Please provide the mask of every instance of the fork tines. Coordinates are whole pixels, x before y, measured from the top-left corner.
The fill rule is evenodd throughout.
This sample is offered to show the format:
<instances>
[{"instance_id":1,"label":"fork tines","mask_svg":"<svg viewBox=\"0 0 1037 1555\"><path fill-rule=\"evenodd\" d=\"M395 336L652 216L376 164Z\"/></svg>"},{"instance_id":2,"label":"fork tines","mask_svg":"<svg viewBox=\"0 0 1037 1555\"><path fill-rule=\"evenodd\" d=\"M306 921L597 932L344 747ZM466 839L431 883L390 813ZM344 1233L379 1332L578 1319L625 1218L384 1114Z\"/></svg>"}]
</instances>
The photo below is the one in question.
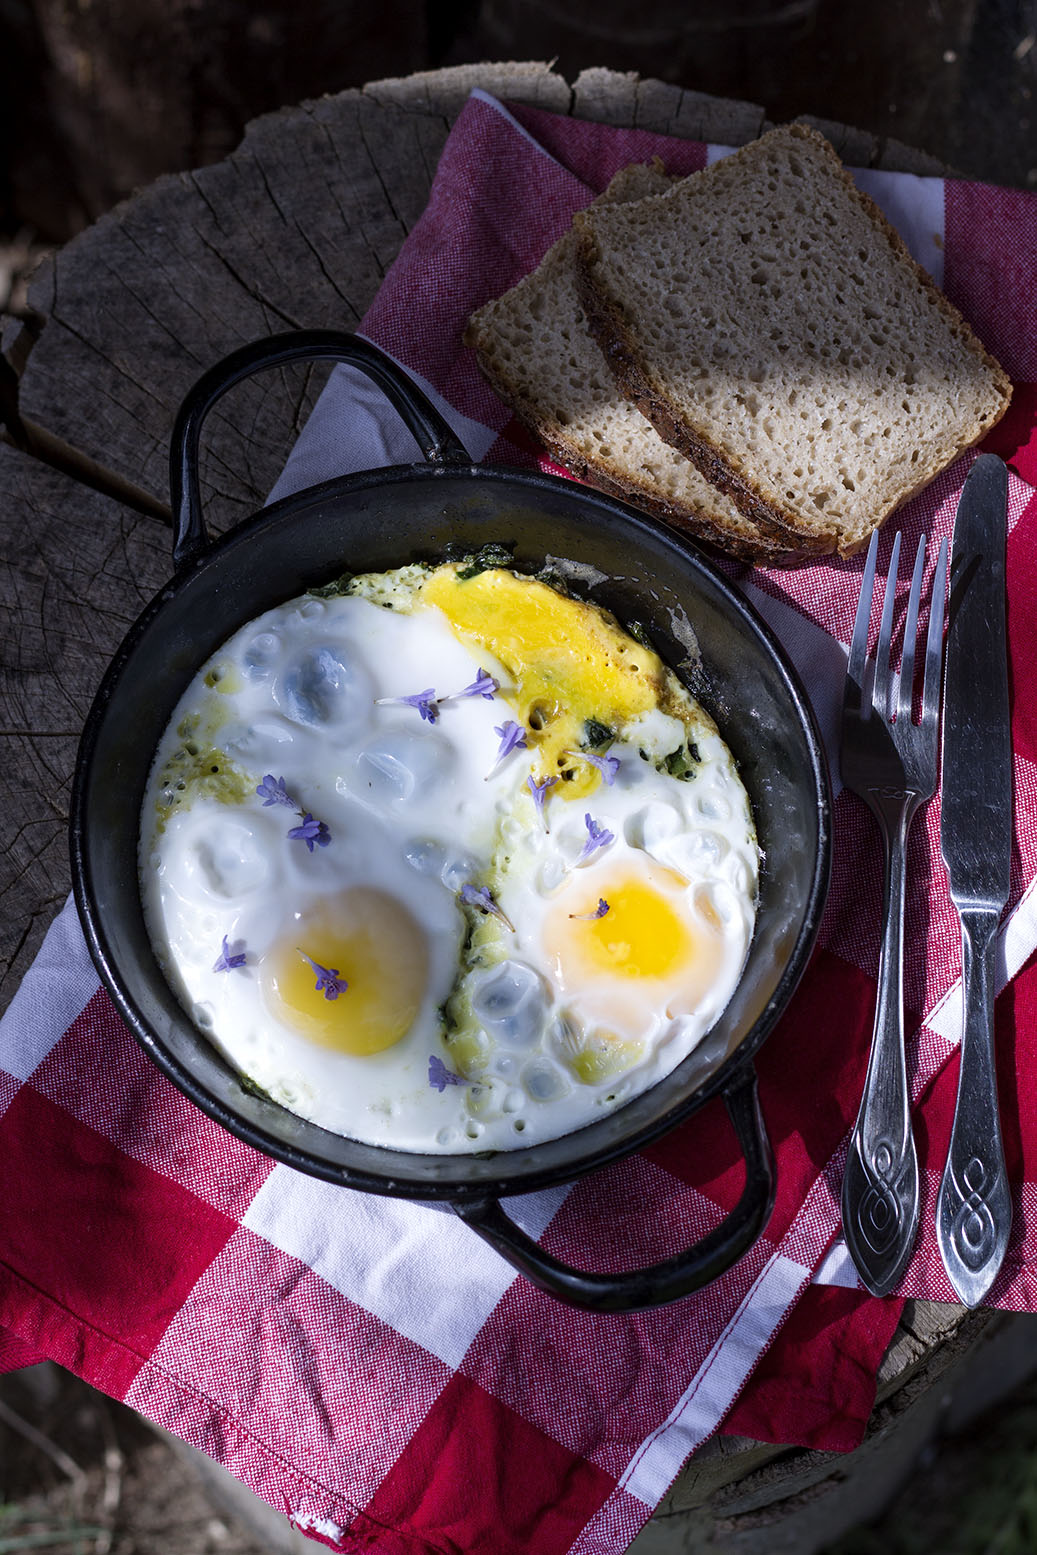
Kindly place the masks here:
<instances>
[{"instance_id":1,"label":"fork tines","mask_svg":"<svg viewBox=\"0 0 1037 1555\"><path fill-rule=\"evenodd\" d=\"M939 705L942 639L948 558L947 539L942 540L933 579L923 674L921 725L926 728L936 725ZM869 545L847 665L847 700L853 700L851 688L855 688L860 714L866 719L870 713L864 691L870 622L878 546L878 531L874 531ZM902 535L899 530L895 536L888 570L875 658L871 705L884 719L892 716L890 647ZM919 538L908 603L895 714L897 719L912 718L916 636L928 537L923 534Z\"/></svg>"}]
</instances>

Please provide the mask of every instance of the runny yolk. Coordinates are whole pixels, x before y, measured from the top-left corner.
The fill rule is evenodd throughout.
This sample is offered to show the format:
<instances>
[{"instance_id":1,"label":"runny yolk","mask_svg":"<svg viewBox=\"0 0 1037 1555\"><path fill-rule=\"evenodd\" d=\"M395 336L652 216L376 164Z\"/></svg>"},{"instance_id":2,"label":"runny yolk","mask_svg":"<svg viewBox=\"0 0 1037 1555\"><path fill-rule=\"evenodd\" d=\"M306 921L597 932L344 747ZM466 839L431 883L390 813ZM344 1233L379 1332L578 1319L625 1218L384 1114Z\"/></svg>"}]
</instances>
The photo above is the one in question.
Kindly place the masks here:
<instances>
[{"instance_id":1,"label":"runny yolk","mask_svg":"<svg viewBox=\"0 0 1037 1555\"><path fill-rule=\"evenodd\" d=\"M544 947L551 961L557 983L583 1024L624 1041L640 1041L659 1017L693 1013L721 972L725 944L722 926L715 913L694 901L687 881L675 872L646 858L635 866L611 871L577 871L556 898L544 923ZM608 910L596 916L601 901Z\"/></svg>"},{"instance_id":2,"label":"runny yolk","mask_svg":"<svg viewBox=\"0 0 1037 1555\"><path fill-rule=\"evenodd\" d=\"M619 977L638 979L663 977L683 965L694 954L694 942L686 924L669 900L643 881L632 879L612 889L607 913L598 919L580 920L582 933L577 935L583 956L603 971Z\"/></svg>"},{"instance_id":3,"label":"runny yolk","mask_svg":"<svg viewBox=\"0 0 1037 1555\"><path fill-rule=\"evenodd\" d=\"M595 880L585 886L578 876L558 901L549 921L549 943L565 982L583 981L604 975L625 980L661 979L679 974L695 962L699 938L693 931L684 900L688 883L675 872L654 864L640 871L602 877L595 871ZM599 902L606 902L607 910L598 917Z\"/></svg>"},{"instance_id":4,"label":"runny yolk","mask_svg":"<svg viewBox=\"0 0 1037 1555\"><path fill-rule=\"evenodd\" d=\"M325 1047L361 1057L389 1049L405 1036L418 1014L427 984L428 948L423 930L401 902L375 889L359 887L344 892L305 914L295 914L290 927L260 965L260 979L266 1001L273 1014L300 1034ZM334 998L318 990L319 969L335 974L337 984Z\"/></svg>"}]
</instances>

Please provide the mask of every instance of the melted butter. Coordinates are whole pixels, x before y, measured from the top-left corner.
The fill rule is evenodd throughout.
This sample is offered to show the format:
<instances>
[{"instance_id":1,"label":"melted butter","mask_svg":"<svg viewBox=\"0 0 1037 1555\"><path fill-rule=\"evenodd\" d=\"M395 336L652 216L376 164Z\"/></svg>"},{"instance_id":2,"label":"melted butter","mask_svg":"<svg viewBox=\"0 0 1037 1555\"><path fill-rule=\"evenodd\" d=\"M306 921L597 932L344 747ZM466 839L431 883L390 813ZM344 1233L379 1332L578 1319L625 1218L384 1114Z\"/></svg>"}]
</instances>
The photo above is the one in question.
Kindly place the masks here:
<instances>
[{"instance_id":1,"label":"melted butter","mask_svg":"<svg viewBox=\"0 0 1037 1555\"><path fill-rule=\"evenodd\" d=\"M222 660L211 667L204 677L204 685L224 695L236 693L243 689L244 683L237 665L231 660Z\"/></svg>"},{"instance_id":2,"label":"melted butter","mask_svg":"<svg viewBox=\"0 0 1037 1555\"><path fill-rule=\"evenodd\" d=\"M451 1067L466 1078L477 1079L492 1053L490 1044L480 1030L469 1012L467 1026L451 1033L446 1044Z\"/></svg>"},{"instance_id":3,"label":"melted butter","mask_svg":"<svg viewBox=\"0 0 1037 1555\"><path fill-rule=\"evenodd\" d=\"M587 1085L594 1085L624 1073L642 1056L642 1048L640 1044L624 1040L614 1033L602 1030L584 1039L583 1045L562 1059L576 1080Z\"/></svg>"},{"instance_id":4,"label":"melted butter","mask_svg":"<svg viewBox=\"0 0 1037 1555\"><path fill-rule=\"evenodd\" d=\"M467 1078L478 1079L492 1053L492 1046L472 1010L470 984L459 978L444 1007L444 1013L451 1067ZM507 943L499 920L476 909L467 909L468 929L463 955L464 968L469 971L474 966L492 967L507 956Z\"/></svg>"},{"instance_id":5,"label":"melted butter","mask_svg":"<svg viewBox=\"0 0 1037 1555\"><path fill-rule=\"evenodd\" d=\"M583 798L597 787L601 779L596 768L566 755L585 744L584 724L592 720L613 729L657 706L665 684L663 664L656 654L630 638L614 620L596 607L563 596L543 583L499 569L486 570L469 579L459 579L456 566L438 568L424 584L421 597L441 610L462 642L491 652L510 675L515 689L508 697L536 755L534 774L539 782L564 770L572 776L557 792L569 799Z\"/></svg>"},{"instance_id":6,"label":"melted butter","mask_svg":"<svg viewBox=\"0 0 1037 1555\"><path fill-rule=\"evenodd\" d=\"M165 825L178 808L205 796L227 805L243 803L255 787L255 781L231 760L215 743L216 735L227 716L225 707L210 695L198 710L184 717L176 729L182 743L176 746L166 759L153 782L156 791L156 835L160 835Z\"/></svg>"}]
</instances>

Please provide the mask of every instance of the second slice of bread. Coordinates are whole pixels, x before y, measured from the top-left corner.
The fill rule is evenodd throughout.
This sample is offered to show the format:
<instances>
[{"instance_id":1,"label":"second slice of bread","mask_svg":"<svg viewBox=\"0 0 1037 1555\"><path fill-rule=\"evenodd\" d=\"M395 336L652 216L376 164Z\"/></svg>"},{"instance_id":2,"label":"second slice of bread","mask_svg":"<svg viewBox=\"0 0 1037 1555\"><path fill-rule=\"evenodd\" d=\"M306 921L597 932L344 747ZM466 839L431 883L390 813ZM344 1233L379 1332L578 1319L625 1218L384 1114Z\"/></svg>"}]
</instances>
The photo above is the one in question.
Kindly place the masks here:
<instances>
[{"instance_id":1,"label":"second slice of bread","mask_svg":"<svg viewBox=\"0 0 1037 1555\"><path fill-rule=\"evenodd\" d=\"M574 235L571 230L553 245L537 268L502 296L473 313L464 336L488 380L550 454L578 478L635 503L742 559L776 565L796 559L782 531L772 523L757 524L716 489L688 459L660 437L652 425L620 391L588 329L577 293ZM672 181L657 164L632 164L617 173L596 206L641 199L670 187Z\"/></svg>"},{"instance_id":2,"label":"second slice of bread","mask_svg":"<svg viewBox=\"0 0 1037 1555\"><path fill-rule=\"evenodd\" d=\"M807 126L792 124L773 131L705 170L637 203L592 207L575 218L580 295L589 323L619 384L669 443L686 456L763 531L804 549L853 554L884 518L993 427L1007 407L1012 389L1006 375L911 255L872 201L858 190L827 140Z\"/></svg>"}]
</instances>

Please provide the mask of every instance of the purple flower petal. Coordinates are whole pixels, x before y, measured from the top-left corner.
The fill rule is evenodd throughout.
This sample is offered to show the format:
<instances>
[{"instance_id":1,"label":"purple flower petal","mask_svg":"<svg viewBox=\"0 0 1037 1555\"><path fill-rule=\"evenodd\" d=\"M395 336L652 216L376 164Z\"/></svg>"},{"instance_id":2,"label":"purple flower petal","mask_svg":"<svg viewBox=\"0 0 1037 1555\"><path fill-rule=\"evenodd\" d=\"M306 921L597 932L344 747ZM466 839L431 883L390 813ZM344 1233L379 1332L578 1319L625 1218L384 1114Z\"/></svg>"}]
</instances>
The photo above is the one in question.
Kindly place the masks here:
<instances>
[{"instance_id":1,"label":"purple flower petal","mask_svg":"<svg viewBox=\"0 0 1037 1555\"><path fill-rule=\"evenodd\" d=\"M531 773L527 779L527 786L532 795L538 814L545 827L545 831L549 831L544 810L546 790L559 781L555 776L547 776L539 785Z\"/></svg>"},{"instance_id":2,"label":"purple flower petal","mask_svg":"<svg viewBox=\"0 0 1037 1555\"><path fill-rule=\"evenodd\" d=\"M290 839L304 841L309 851L313 851L315 845L325 847L331 842L331 834L325 822L315 820L312 814L297 807L294 800L287 792L284 776L277 778L267 773L255 791L263 800L264 807L272 805L286 805L294 809L301 818L301 824L290 829L287 834Z\"/></svg>"},{"instance_id":3,"label":"purple flower petal","mask_svg":"<svg viewBox=\"0 0 1037 1555\"><path fill-rule=\"evenodd\" d=\"M336 1000L341 992L345 992L348 987L348 983L345 979L340 977L338 969L323 967L300 949L299 953L317 975L315 991L323 994L326 1000L331 1001Z\"/></svg>"},{"instance_id":4,"label":"purple flower petal","mask_svg":"<svg viewBox=\"0 0 1037 1555\"><path fill-rule=\"evenodd\" d=\"M309 852L313 852L315 846L325 847L331 842L331 834L325 822L315 820L311 813L306 812L303 818L302 824L289 830L288 835L289 839L304 841Z\"/></svg>"},{"instance_id":5,"label":"purple flower petal","mask_svg":"<svg viewBox=\"0 0 1037 1555\"><path fill-rule=\"evenodd\" d=\"M503 922L508 929L514 931L514 926L493 899L492 895L488 887L480 888L471 883L466 883L460 888L459 897L464 905L476 907L485 913L493 915Z\"/></svg>"},{"instance_id":6,"label":"purple flower petal","mask_svg":"<svg viewBox=\"0 0 1037 1555\"><path fill-rule=\"evenodd\" d=\"M271 774L267 774L256 788L256 792L263 800L264 807L275 805L284 805L294 808L294 800L287 794L284 776L276 778Z\"/></svg>"},{"instance_id":7,"label":"purple flower petal","mask_svg":"<svg viewBox=\"0 0 1037 1555\"><path fill-rule=\"evenodd\" d=\"M447 695L438 700L443 702L479 696L487 700L492 700L500 684L484 670L480 668L478 678L472 683L461 691Z\"/></svg>"},{"instance_id":8,"label":"purple flower petal","mask_svg":"<svg viewBox=\"0 0 1037 1555\"><path fill-rule=\"evenodd\" d=\"M611 786L614 782L617 773L621 764L619 758L611 755L599 756L591 752L582 750L571 750L564 753L569 756L584 760L599 770L606 785Z\"/></svg>"},{"instance_id":9,"label":"purple flower petal","mask_svg":"<svg viewBox=\"0 0 1037 1555\"><path fill-rule=\"evenodd\" d=\"M377 699L376 705L407 705L418 710L422 720L435 723L439 716L437 699L433 688L429 688L421 692L405 696Z\"/></svg>"},{"instance_id":10,"label":"purple flower petal","mask_svg":"<svg viewBox=\"0 0 1037 1555\"><path fill-rule=\"evenodd\" d=\"M524 727L513 720L509 720L500 726L495 726L494 731L500 738L500 744L494 765L489 775L492 776L502 763L514 750L528 748L528 744Z\"/></svg>"},{"instance_id":11,"label":"purple flower petal","mask_svg":"<svg viewBox=\"0 0 1037 1555\"><path fill-rule=\"evenodd\" d=\"M222 947L220 955L213 967L213 972L222 972L232 970L245 964L247 955L243 952L231 954L228 942L228 938L225 934L222 939Z\"/></svg>"},{"instance_id":12,"label":"purple flower petal","mask_svg":"<svg viewBox=\"0 0 1037 1555\"><path fill-rule=\"evenodd\" d=\"M468 1085L473 1083L462 1076L448 1069L441 1058L434 1054L429 1057L428 1078L429 1085L441 1093L450 1085Z\"/></svg>"},{"instance_id":13,"label":"purple flower petal","mask_svg":"<svg viewBox=\"0 0 1037 1555\"><path fill-rule=\"evenodd\" d=\"M577 864L583 863L595 854L610 845L615 839L614 834L605 827L594 820L590 814L585 813L585 823L588 833L588 837L576 861Z\"/></svg>"},{"instance_id":14,"label":"purple flower petal","mask_svg":"<svg viewBox=\"0 0 1037 1555\"><path fill-rule=\"evenodd\" d=\"M593 912L581 914L569 914L570 919L590 921L599 919L606 915L610 909L609 903L603 898L599 898L598 906Z\"/></svg>"}]
</instances>

